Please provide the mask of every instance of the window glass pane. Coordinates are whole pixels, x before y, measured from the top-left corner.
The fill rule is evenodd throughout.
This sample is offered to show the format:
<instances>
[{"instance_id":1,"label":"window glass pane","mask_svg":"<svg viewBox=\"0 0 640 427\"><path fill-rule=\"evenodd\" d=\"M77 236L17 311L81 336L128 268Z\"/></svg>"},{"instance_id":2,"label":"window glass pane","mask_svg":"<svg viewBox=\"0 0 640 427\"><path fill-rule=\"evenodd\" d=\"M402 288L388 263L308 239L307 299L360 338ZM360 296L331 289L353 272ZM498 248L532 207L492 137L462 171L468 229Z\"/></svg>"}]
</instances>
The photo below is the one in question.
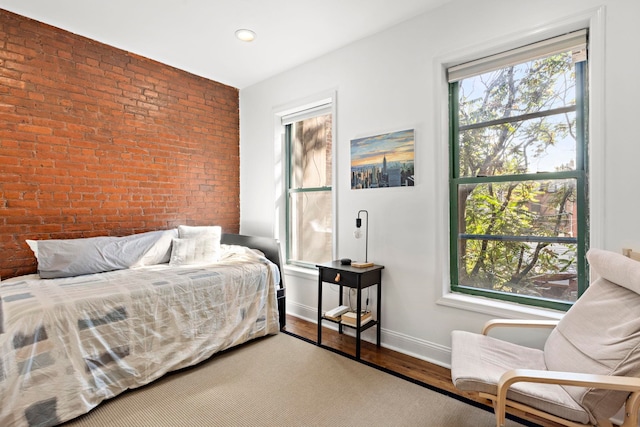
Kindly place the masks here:
<instances>
[{"instance_id":1,"label":"window glass pane","mask_svg":"<svg viewBox=\"0 0 640 427\"><path fill-rule=\"evenodd\" d=\"M569 53L563 53L513 66L462 80L459 84L459 134L458 138L460 159L458 172L459 176L485 176L573 170L576 164L576 83L575 70Z\"/></svg>"},{"instance_id":2,"label":"window glass pane","mask_svg":"<svg viewBox=\"0 0 640 427\"><path fill-rule=\"evenodd\" d=\"M575 105L575 73L570 51L538 59L465 79L460 81L459 92L459 122L461 127L484 122Z\"/></svg>"},{"instance_id":3,"label":"window glass pane","mask_svg":"<svg viewBox=\"0 0 640 427\"><path fill-rule=\"evenodd\" d=\"M459 175L464 177L473 176L489 176L576 170L576 141L575 136L576 112L569 112L561 115L554 115L516 122L464 130L460 130L460 166Z\"/></svg>"},{"instance_id":4,"label":"window glass pane","mask_svg":"<svg viewBox=\"0 0 640 427\"><path fill-rule=\"evenodd\" d=\"M298 189L331 186L332 154L332 115L328 114L307 119L293 123L291 130L291 188Z\"/></svg>"},{"instance_id":5,"label":"window glass pane","mask_svg":"<svg viewBox=\"0 0 640 427\"><path fill-rule=\"evenodd\" d=\"M572 302L576 300L578 291L577 283L576 244L547 244L522 242L469 240L466 244L466 252L461 254L458 260L459 270L459 284L463 286L512 294Z\"/></svg>"},{"instance_id":6,"label":"window glass pane","mask_svg":"<svg viewBox=\"0 0 640 427\"><path fill-rule=\"evenodd\" d=\"M464 184L458 187L458 194L460 218L460 234L504 236L569 237L577 236L577 227L575 219L577 214L576 191L576 179L571 179Z\"/></svg>"},{"instance_id":7,"label":"window glass pane","mask_svg":"<svg viewBox=\"0 0 640 427\"><path fill-rule=\"evenodd\" d=\"M290 199L291 214L290 221L290 259L296 261L302 261L314 263L326 262L332 260L332 202L331 191L292 192Z\"/></svg>"},{"instance_id":8,"label":"window glass pane","mask_svg":"<svg viewBox=\"0 0 640 427\"><path fill-rule=\"evenodd\" d=\"M572 301L576 299L576 246L577 226L576 179L467 184L459 186L460 213L464 215L459 220L460 235L458 257L459 279L460 285L512 293ZM560 279L568 281L564 284L554 283Z\"/></svg>"}]
</instances>

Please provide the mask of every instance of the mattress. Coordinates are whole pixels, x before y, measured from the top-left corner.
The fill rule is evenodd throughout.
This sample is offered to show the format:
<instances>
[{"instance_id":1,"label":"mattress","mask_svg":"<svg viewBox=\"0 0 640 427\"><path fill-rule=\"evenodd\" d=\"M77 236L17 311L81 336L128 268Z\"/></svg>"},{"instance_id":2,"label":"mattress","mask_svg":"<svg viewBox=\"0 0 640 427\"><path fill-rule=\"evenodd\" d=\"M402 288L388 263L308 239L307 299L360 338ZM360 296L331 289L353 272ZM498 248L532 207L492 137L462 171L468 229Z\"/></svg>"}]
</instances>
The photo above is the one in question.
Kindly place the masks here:
<instances>
[{"instance_id":1,"label":"mattress","mask_svg":"<svg viewBox=\"0 0 640 427\"><path fill-rule=\"evenodd\" d=\"M224 245L221 262L206 266L171 267L166 264L58 279L41 279L36 274L0 281L0 426L55 425L87 412L104 400L153 381L168 372L198 363L217 352L261 336L277 333L279 329L276 293L279 276L278 268L258 252L243 247Z\"/></svg>"}]
</instances>

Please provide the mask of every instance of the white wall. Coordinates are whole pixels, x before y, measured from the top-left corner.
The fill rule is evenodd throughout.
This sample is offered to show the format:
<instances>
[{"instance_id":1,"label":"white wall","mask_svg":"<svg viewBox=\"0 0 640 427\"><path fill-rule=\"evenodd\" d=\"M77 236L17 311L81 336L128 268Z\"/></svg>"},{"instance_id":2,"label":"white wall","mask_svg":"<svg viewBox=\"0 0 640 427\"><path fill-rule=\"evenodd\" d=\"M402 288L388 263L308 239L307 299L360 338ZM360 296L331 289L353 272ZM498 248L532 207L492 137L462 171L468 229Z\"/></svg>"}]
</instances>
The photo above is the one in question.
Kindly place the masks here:
<instances>
[{"instance_id":1,"label":"white wall","mask_svg":"<svg viewBox=\"0 0 640 427\"><path fill-rule=\"evenodd\" d=\"M383 276L383 345L448 366L450 354L450 332L454 329L479 330L483 321L496 315L539 317L559 315L533 310L481 307L462 302L457 306L443 305L441 297L446 286L448 253L446 134L446 88L440 66L443 62L524 37L535 37L558 25L573 26L576 20L598 24L604 43L594 59L601 67L592 82L595 104L592 174L594 192L593 245L619 252L622 247L640 248L640 198L632 188L637 181L640 144L637 140L637 101L640 97L638 46L631 43L640 40L640 2L633 0L541 0L533 1L493 0L454 0L439 9L362 40L248 88L240 92L241 134L241 233L270 236L279 231L278 215L282 200L275 185L281 172L279 142L274 141L274 113L325 91L337 91L335 190L337 194L338 257L363 258L362 243L351 236L358 209L368 209L370 217L369 260L385 265ZM350 190L350 139L409 128L416 129L416 187ZM286 275L288 312L315 319L317 286L316 275L291 271ZM337 304L336 292L327 285L325 310Z\"/></svg>"}]
</instances>

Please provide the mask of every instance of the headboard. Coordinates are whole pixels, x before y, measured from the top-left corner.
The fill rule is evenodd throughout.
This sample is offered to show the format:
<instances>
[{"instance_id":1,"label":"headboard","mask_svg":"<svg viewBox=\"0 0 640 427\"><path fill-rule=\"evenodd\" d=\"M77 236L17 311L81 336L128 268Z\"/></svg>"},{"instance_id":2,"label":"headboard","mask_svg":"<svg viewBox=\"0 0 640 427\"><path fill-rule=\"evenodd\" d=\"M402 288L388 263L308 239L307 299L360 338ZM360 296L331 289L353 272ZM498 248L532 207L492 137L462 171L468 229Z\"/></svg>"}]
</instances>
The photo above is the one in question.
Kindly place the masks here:
<instances>
[{"instance_id":1,"label":"headboard","mask_svg":"<svg viewBox=\"0 0 640 427\"><path fill-rule=\"evenodd\" d=\"M280 245L278 239L256 236L251 236L236 234L223 233L221 237L221 243L228 245L237 245L259 250L272 262L277 265L280 273L280 286L277 292L277 298L280 322L280 328L283 330L286 324L285 295L284 275L282 268L280 252Z\"/></svg>"}]
</instances>

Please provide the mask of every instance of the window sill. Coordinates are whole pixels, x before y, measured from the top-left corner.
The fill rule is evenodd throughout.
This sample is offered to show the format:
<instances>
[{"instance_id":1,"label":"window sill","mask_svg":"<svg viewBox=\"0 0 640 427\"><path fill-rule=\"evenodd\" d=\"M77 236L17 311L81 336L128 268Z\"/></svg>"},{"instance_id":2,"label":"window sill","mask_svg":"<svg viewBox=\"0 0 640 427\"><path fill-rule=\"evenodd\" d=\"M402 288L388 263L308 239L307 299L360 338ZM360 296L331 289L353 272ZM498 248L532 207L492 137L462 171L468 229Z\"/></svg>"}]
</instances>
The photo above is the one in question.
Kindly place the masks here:
<instances>
[{"instance_id":1,"label":"window sill","mask_svg":"<svg viewBox=\"0 0 640 427\"><path fill-rule=\"evenodd\" d=\"M492 299L455 293L447 293L440 298L436 303L439 305L485 314L498 318L519 318L549 320L559 320L564 316L565 312L556 310L546 309L519 304L499 301Z\"/></svg>"},{"instance_id":2,"label":"window sill","mask_svg":"<svg viewBox=\"0 0 640 427\"><path fill-rule=\"evenodd\" d=\"M307 268L298 266L288 265L284 265L283 268L284 274L301 278L311 280L311 279L316 280L318 276L318 272L317 268Z\"/></svg>"}]
</instances>

